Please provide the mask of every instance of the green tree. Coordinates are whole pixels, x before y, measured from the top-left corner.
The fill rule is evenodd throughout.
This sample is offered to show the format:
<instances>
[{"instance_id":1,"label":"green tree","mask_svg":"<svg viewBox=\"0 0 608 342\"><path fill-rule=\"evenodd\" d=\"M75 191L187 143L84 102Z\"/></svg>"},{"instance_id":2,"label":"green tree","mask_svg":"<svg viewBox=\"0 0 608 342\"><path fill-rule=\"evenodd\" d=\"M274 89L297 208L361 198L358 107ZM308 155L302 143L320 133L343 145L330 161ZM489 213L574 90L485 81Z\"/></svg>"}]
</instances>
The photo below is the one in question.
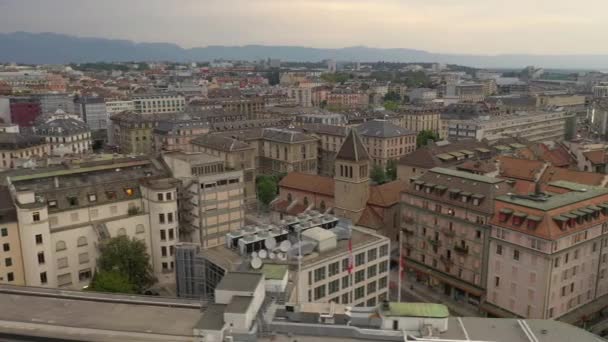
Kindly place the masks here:
<instances>
[{"instance_id":1,"label":"green tree","mask_svg":"<svg viewBox=\"0 0 608 342\"><path fill-rule=\"evenodd\" d=\"M387 177L389 181L396 180L397 178L397 162L394 160L389 160L387 164L386 173Z\"/></svg>"},{"instance_id":2,"label":"green tree","mask_svg":"<svg viewBox=\"0 0 608 342\"><path fill-rule=\"evenodd\" d=\"M385 101L383 105L386 110L397 111L399 107L399 103L394 101Z\"/></svg>"},{"instance_id":3,"label":"green tree","mask_svg":"<svg viewBox=\"0 0 608 342\"><path fill-rule=\"evenodd\" d=\"M386 93L384 96L384 101L388 101L401 102L401 98L400 94L391 91L391 92Z\"/></svg>"},{"instance_id":4,"label":"green tree","mask_svg":"<svg viewBox=\"0 0 608 342\"><path fill-rule=\"evenodd\" d=\"M431 140L438 141L439 137L436 133L430 130L423 130L418 133L416 143L417 143L417 147L425 146L427 145L429 140Z\"/></svg>"},{"instance_id":5,"label":"green tree","mask_svg":"<svg viewBox=\"0 0 608 342\"><path fill-rule=\"evenodd\" d=\"M146 246L144 242L139 240L129 238L125 236L118 236L111 239L101 245L100 257L98 261L98 268L100 272L118 272L127 279L129 283L133 285L135 291L141 293L147 288L155 282L149 256L146 250Z\"/></svg>"},{"instance_id":6,"label":"green tree","mask_svg":"<svg viewBox=\"0 0 608 342\"><path fill-rule=\"evenodd\" d=\"M265 205L268 206L273 199L277 196L278 184L277 177L273 176L258 176L256 180L257 194L258 199Z\"/></svg>"},{"instance_id":7,"label":"green tree","mask_svg":"<svg viewBox=\"0 0 608 342\"><path fill-rule=\"evenodd\" d=\"M387 176L385 171L382 167L378 165L374 165L371 170L370 177L376 184L383 184L387 182Z\"/></svg>"},{"instance_id":8,"label":"green tree","mask_svg":"<svg viewBox=\"0 0 608 342\"><path fill-rule=\"evenodd\" d=\"M128 278L119 272L115 271L100 271L96 272L88 289L86 290L93 291L103 292L122 293L136 293L134 284L131 283Z\"/></svg>"}]
</instances>

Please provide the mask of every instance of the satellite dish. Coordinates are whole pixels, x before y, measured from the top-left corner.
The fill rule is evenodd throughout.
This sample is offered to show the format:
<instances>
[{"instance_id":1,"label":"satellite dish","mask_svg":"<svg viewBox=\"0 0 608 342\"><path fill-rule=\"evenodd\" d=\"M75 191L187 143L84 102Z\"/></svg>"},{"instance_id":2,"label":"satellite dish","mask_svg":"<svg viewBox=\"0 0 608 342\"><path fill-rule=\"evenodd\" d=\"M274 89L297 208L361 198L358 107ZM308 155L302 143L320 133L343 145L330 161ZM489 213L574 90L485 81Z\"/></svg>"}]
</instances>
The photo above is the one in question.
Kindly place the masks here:
<instances>
[{"instance_id":1,"label":"satellite dish","mask_svg":"<svg viewBox=\"0 0 608 342\"><path fill-rule=\"evenodd\" d=\"M264 249L263 249L258 252L258 255L260 259L264 259L267 258L268 254L268 252Z\"/></svg>"},{"instance_id":2,"label":"satellite dish","mask_svg":"<svg viewBox=\"0 0 608 342\"><path fill-rule=\"evenodd\" d=\"M251 260L251 267L254 269L259 269L261 268L263 264L262 260L256 257Z\"/></svg>"},{"instance_id":3,"label":"satellite dish","mask_svg":"<svg viewBox=\"0 0 608 342\"><path fill-rule=\"evenodd\" d=\"M289 240L285 240L281 242L279 248L281 252L288 252L288 251L291 247L291 242Z\"/></svg>"},{"instance_id":4,"label":"satellite dish","mask_svg":"<svg viewBox=\"0 0 608 342\"><path fill-rule=\"evenodd\" d=\"M271 237L265 240L264 239L264 244L267 250L273 250L276 246L276 240L273 238Z\"/></svg>"},{"instance_id":5,"label":"satellite dish","mask_svg":"<svg viewBox=\"0 0 608 342\"><path fill-rule=\"evenodd\" d=\"M271 259L275 259L276 255L274 252L270 252L268 256L270 260Z\"/></svg>"},{"instance_id":6,"label":"satellite dish","mask_svg":"<svg viewBox=\"0 0 608 342\"><path fill-rule=\"evenodd\" d=\"M253 258L257 258L258 257L258 253L254 251L251 253L251 257Z\"/></svg>"}]
</instances>

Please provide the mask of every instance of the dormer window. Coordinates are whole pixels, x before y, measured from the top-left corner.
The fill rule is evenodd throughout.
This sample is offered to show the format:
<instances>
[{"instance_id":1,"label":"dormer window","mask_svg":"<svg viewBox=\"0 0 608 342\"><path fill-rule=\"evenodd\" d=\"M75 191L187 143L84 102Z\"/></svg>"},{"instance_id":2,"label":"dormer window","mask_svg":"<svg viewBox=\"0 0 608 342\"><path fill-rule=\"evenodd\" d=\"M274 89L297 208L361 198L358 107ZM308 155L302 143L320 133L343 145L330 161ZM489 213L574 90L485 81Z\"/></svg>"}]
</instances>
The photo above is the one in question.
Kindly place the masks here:
<instances>
[{"instance_id":1,"label":"dormer window","mask_svg":"<svg viewBox=\"0 0 608 342\"><path fill-rule=\"evenodd\" d=\"M70 206L74 206L78 205L78 198L74 196L71 196L67 198L68 202Z\"/></svg>"},{"instance_id":2,"label":"dormer window","mask_svg":"<svg viewBox=\"0 0 608 342\"><path fill-rule=\"evenodd\" d=\"M508 208L504 208L499 211L499 221L502 222L506 222L509 218L513 212L513 210Z\"/></svg>"},{"instance_id":3,"label":"dormer window","mask_svg":"<svg viewBox=\"0 0 608 342\"><path fill-rule=\"evenodd\" d=\"M531 230L535 230L542 219L541 217L535 216L529 216L527 220L527 229Z\"/></svg>"},{"instance_id":4,"label":"dormer window","mask_svg":"<svg viewBox=\"0 0 608 342\"><path fill-rule=\"evenodd\" d=\"M421 191L423 188L424 182L422 181L415 181L414 184L415 184L415 188L417 191Z\"/></svg>"},{"instance_id":5,"label":"dormer window","mask_svg":"<svg viewBox=\"0 0 608 342\"><path fill-rule=\"evenodd\" d=\"M482 200L484 197L484 195L478 194L473 194L472 197L472 201L473 205L478 206L480 205Z\"/></svg>"},{"instance_id":6,"label":"dormer window","mask_svg":"<svg viewBox=\"0 0 608 342\"><path fill-rule=\"evenodd\" d=\"M115 191L106 191L106 196L108 200L111 200L116 199L116 195Z\"/></svg>"},{"instance_id":7,"label":"dormer window","mask_svg":"<svg viewBox=\"0 0 608 342\"><path fill-rule=\"evenodd\" d=\"M435 184L429 183L428 182L425 186L425 192L429 194L430 194L435 186Z\"/></svg>"},{"instance_id":8,"label":"dormer window","mask_svg":"<svg viewBox=\"0 0 608 342\"><path fill-rule=\"evenodd\" d=\"M88 196L89 202L96 202L96 194L89 194Z\"/></svg>"},{"instance_id":9,"label":"dormer window","mask_svg":"<svg viewBox=\"0 0 608 342\"><path fill-rule=\"evenodd\" d=\"M461 198L460 198L463 203L467 203L471 194L470 192L463 192L460 194Z\"/></svg>"},{"instance_id":10,"label":"dormer window","mask_svg":"<svg viewBox=\"0 0 608 342\"><path fill-rule=\"evenodd\" d=\"M527 216L528 215L522 212L517 212L513 214L513 224L517 226L520 226L523 222L524 220Z\"/></svg>"},{"instance_id":11,"label":"dormer window","mask_svg":"<svg viewBox=\"0 0 608 342\"><path fill-rule=\"evenodd\" d=\"M459 189L450 189L448 190L450 194L450 199L457 200L460 192L462 191Z\"/></svg>"},{"instance_id":12,"label":"dormer window","mask_svg":"<svg viewBox=\"0 0 608 342\"><path fill-rule=\"evenodd\" d=\"M48 203L48 207L51 208L57 208L58 204L57 200L49 200Z\"/></svg>"},{"instance_id":13,"label":"dormer window","mask_svg":"<svg viewBox=\"0 0 608 342\"><path fill-rule=\"evenodd\" d=\"M558 216L553 217L553 219L556 223L560 229L560 230L565 231L569 220L570 219L564 216L560 215Z\"/></svg>"}]
</instances>

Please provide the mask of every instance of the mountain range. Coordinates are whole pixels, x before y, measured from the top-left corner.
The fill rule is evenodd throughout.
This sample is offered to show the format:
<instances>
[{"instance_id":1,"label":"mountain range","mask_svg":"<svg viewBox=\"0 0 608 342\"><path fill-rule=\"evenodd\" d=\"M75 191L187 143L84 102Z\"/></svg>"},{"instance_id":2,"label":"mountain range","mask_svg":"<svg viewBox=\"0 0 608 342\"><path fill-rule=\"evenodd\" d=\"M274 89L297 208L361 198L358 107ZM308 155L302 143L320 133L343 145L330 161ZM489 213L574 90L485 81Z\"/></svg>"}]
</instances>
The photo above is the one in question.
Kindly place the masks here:
<instances>
[{"instance_id":1,"label":"mountain range","mask_svg":"<svg viewBox=\"0 0 608 342\"><path fill-rule=\"evenodd\" d=\"M126 40L95 38L85 38L53 33L39 33L16 32L12 33L0 33L0 62L13 62L29 64L58 64L105 61L169 61L182 62L195 61L199 62L217 59L254 60L269 58L276 58L286 61L317 62L326 59L334 59L340 61L351 61L372 62L376 61L397 62L436 62L486 68L520 68L531 65L555 69L608 69L608 55L569 54L565 55L502 54L496 55L454 54L433 53L421 50L402 48L373 48L362 46L339 48L318 48L295 46L247 45L241 46L212 46L191 48L187 49L171 43L138 43Z\"/></svg>"}]
</instances>

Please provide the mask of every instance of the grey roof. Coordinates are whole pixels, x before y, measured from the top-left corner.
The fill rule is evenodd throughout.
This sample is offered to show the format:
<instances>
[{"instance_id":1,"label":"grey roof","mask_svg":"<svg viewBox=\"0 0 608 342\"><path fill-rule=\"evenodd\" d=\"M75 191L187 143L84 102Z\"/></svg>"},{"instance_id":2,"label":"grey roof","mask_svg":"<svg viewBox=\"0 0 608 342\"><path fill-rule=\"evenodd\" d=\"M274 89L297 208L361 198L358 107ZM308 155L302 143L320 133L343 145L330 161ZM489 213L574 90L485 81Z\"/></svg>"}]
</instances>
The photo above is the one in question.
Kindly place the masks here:
<instances>
[{"instance_id":1,"label":"grey roof","mask_svg":"<svg viewBox=\"0 0 608 342\"><path fill-rule=\"evenodd\" d=\"M387 120L381 120L377 119L375 120L368 121L362 124L357 127L358 132L363 136L369 137L384 138L389 138L398 137L417 134L410 130L403 128L396 125Z\"/></svg>"},{"instance_id":2,"label":"grey roof","mask_svg":"<svg viewBox=\"0 0 608 342\"><path fill-rule=\"evenodd\" d=\"M252 302L254 297L252 296L233 296L231 301L227 306L224 311L224 312L231 313L245 313L248 309L250 306Z\"/></svg>"},{"instance_id":3,"label":"grey roof","mask_svg":"<svg viewBox=\"0 0 608 342\"><path fill-rule=\"evenodd\" d=\"M254 292L258 285L263 279L263 275L259 273L241 272L228 272L222 279L218 285L217 284L216 290L238 291L241 292Z\"/></svg>"},{"instance_id":4,"label":"grey roof","mask_svg":"<svg viewBox=\"0 0 608 342\"><path fill-rule=\"evenodd\" d=\"M19 149L34 146L41 145L45 144L45 138L41 137L34 136L17 133L8 133L0 132L0 149L5 150Z\"/></svg>"},{"instance_id":5,"label":"grey roof","mask_svg":"<svg viewBox=\"0 0 608 342\"><path fill-rule=\"evenodd\" d=\"M155 133L163 135L170 134L176 134L180 130L184 130L196 128L209 128L209 125L207 121L195 120L172 120L170 121L163 121L159 123L157 127L155 127L154 132Z\"/></svg>"},{"instance_id":6,"label":"grey roof","mask_svg":"<svg viewBox=\"0 0 608 342\"><path fill-rule=\"evenodd\" d=\"M300 142L315 141L315 138L300 132L292 130L277 128L265 128L262 133L262 138L268 140L286 143L295 143Z\"/></svg>"},{"instance_id":7,"label":"grey roof","mask_svg":"<svg viewBox=\"0 0 608 342\"><path fill-rule=\"evenodd\" d=\"M352 128L337 154L336 159L344 160L357 161L362 161L370 159L369 155L358 133Z\"/></svg>"},{"instance_id":8,"label":"grey roof","mask_svg":"<svg viewBox=\"0 0 608 342\"><path fill-rule=\"evenodd\" d=\"M64 136L85 133L91 131L87 125L84 121L80 120L70 117L61 115L63 116L52 116L45 121L40 123L36 124L35 129L35 134L43 136Z\"/></svg>"},{"instance_id":9,"label":"grey roof","mask_svg":"<svg viewBox=\"0 0 608 342\"><path fill-rule=\"evenodd\" d=\"M190 144L206 147L214 149L228 152L248 149L252 149L253 147L246 143L225 135L217 134L206 134L191 140Z\"/></svg>"},{"instance_id":10,"label":"grey roof","mask_svg":"<svg viewBox=\"0 0 608 342\"><path fill-rule=\"evenodd\" d=\"M203 330L212 330L217 331L221 330L224 326L224 311L227 305L217 304L210 304L206 309L200 319L196 324L195 328Z\"/></svg>"},{"instance_id":11,"label":"grey roof","mask_svg":"<svg viewBox=\"0 0 608 342\"><path fill-rule=\"evenodd\" d=\"M348 127L335 125L323 124L304 124L300 126L301 130L306 133L331 135L335 136L346 137L350 129Z\"/></svg>"},{"instance_id":12,"label":"grey roof","mask_svg":"<svg viewBox=\"0 0 608 342\"><path fill-rule=\"evenodd\" d=\"M433 143L417 149L411 153L403 157L399 160L399 164L430 169L437 166L442 166L458 164L471 160L471 158L469 158L458 160L455 157L453 160L445 161L440 160L437 156L443 154L448 154L452 152L457 152L462 150L466 150L478 153L477 148L482 148L490 150L490 146L486 143L478 141L474 139L465 139L463 140L451 141L447 144ZM492 151L491 154L493 155L496 153ZM492 157L489 154L487 158Z\"/></svg>"}]
</instances>

